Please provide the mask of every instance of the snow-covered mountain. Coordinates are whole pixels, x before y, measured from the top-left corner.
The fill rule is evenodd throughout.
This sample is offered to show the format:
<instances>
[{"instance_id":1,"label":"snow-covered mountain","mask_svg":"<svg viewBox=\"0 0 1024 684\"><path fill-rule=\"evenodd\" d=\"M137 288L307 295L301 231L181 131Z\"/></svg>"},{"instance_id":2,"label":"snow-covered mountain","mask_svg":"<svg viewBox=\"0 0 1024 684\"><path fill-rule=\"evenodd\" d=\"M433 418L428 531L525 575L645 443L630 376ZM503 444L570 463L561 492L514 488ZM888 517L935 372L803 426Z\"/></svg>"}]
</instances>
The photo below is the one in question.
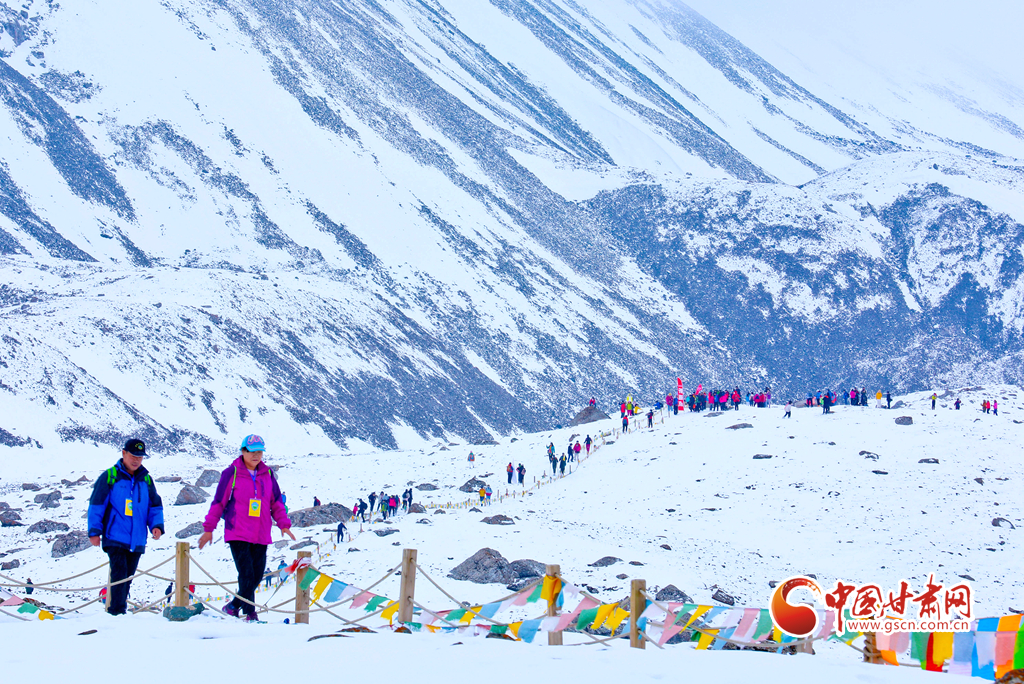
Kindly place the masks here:
<instances>
[{"instance_id":1,"label":"snow-covered mountain","mask_svg":"<svg viewBox=\"0 0 1024 684\"><path fill-rule=\"evenodd\" d=\"M0 305L3 317L0 440L7 445L114 442L132 432L161 447L210 453L265 424L309 452L351 447L358 442L393 448L408 438L459 434L473 441L563 421L590 394L607 403L628 391L652 398L678 375L689 383L768 384L791 394L827 384L923 389L937 382L1020 381L1023 340L1024 211L1020 129L1010 125L1016 108L958 108L956 135L910 107L886 117L857 82L840 102L817 94L681 3L668 0L489 0L131 2L90 0L61 4L29 0L22 5L0 3Z\"/></svg>"}]
</instances>

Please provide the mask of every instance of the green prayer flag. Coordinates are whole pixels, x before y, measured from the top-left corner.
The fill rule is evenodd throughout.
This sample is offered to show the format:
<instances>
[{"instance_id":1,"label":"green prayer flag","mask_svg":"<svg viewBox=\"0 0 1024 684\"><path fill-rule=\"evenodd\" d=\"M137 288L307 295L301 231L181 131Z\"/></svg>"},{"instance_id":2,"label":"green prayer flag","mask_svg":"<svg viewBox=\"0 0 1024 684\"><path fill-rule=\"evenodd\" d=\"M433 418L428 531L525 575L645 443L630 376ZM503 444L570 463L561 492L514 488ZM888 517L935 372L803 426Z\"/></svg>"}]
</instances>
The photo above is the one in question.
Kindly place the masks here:
<instances>
[{"instance_id":1,"label":"green prayer flag","mask_svg":"<svg viewBox=\"0 0 1024 684\"><path fill-rule=\"evenodd\" d=\"M527 601L528 603L532 603L536 602L540 599L543 587L543 582L538 582L533 592L530 596Z\"/></svg>"},{"instance_id":2,"label":"green prayer flag","mask_svg":"<svg viewBox=\"0 0 1024 684\"><path fill-rule=\"evenodd\" d=\"M38 611L38 607L35 605L27 602L20 605L17 612L21 613L32 614L36 613Z\"/></svg>"},{"instance_id":3,"label":"green prayer flag","mask_svg":"<svg viewBox=\"0 0 1024 684\"><path fill-rule=\"evenodd\" d=\"M1017 635L1014 652L1013 665L1014 669L1024 668L1024 630L1020 630Z\"/></svg>"},{"instance_id":4,"label":"green prayer flag","mask_svg":"<svg viewBox=\"0 0 1024 684\"><path fill-rule=\"evenodd\" d=\"M697 604L685 603L680 607L672 624L686 624L690 614L697 608Z\"/></svg>"},{"instance_id":5,"label":"green prayer flag","mask_svg":"<svg viewBox=\"0 0 1024 684\"><path fill-rule=\"evenodd\" d=\"M773 630L774 624L772 620L768 609L760 609L758 622L752 636L752 640L756 640L764 635L771 634Z\"/></svg>"},{"instance_id":6,"label":"green prayer flag","mask_svg":"<svg viewBox=\"0 0 1024 684\"><path fill-rule=\"evenodd\" d=\"M577 622L577 629L583 629L591 626L597 617L598 608L592 608L581 611Z\"/></svg>"},{"instance_id":7,"label":"green prayer flag","mask_svg":"<svg viewBox=\"0 0 1024 684\"><path fill-rule=\"evenodd\" d=\"M929 638L931 634L927 632L911 632L911 652L910 657L919 660L923 669L927 664L927 646Z\"/></svg>"},{"instance_id":8,"label":"green prayer flag","mask_svg":"<svg viewBox=\"0 0 1024 684\"><path fill-rule=\"evenodd\" d=\"M466 609L456 609L451 611L448 615L443 617L449 622L457 622L467 613Z\"/></svg>"},{"instance_id":9,"label":"green prayer flag","mask_svg":"<svg viewBox=\"0 0 1024 684\"><path fill-rule=\"evenodd\" d=\"M299 585L300 590L305 591L309 590L310 586L314 583L321 573L310 568L306 572L305 576Z\"/></svg>"},{"instance_id":10,"label":"green prayer flag","mask_svg":"<svg viewBox=\"0 0 1024 684\"><path fill-rule=\"evenodd\" d=\"M378 609L380 605L389 600L386 596L374 596L367 604L365 608L366 612L372 612Z\"/></svg>"},{"instance_id":11,"label":"green prayer flag","mask_svg":"<svg viewBox=\"0 0 1024 684\"><path fill-rule=\"evenodd\" d=\"M503 635L507 634L508 626L506 625L492 625L490 628L490 633L494 634Z\"/></svg>"}]
</instances>

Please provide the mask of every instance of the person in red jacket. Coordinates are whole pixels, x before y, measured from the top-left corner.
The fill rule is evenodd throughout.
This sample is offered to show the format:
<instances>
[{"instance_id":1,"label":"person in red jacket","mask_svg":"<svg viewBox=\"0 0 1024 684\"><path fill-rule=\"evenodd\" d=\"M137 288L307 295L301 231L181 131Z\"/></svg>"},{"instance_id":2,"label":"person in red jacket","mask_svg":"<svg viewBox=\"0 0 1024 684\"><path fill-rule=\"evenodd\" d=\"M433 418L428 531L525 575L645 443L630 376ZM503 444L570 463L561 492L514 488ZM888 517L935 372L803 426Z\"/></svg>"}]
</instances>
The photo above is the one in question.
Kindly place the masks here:
<instances>
[{"instance_id":1,"label":"person in red jacket","mask_svg":"<svg viewBox=\"0 0 1024 684\"><path fill-rule=\"evenodd\" d=\"M199 540L200 549L212 541L213 533L222 517L225 522L225 540L229 545L238 574L238 595L221 609L227 614L236 617L244 611L246 621L256 621L255 591L265 572L267 547L271 542L271 522L276 522L283 535L295 540L275 474L263 461L265 447L263 438L249 434L242 442L239 456L221 475L215 496L203 524L204 531Z\"/></svg>"}]
</instances>

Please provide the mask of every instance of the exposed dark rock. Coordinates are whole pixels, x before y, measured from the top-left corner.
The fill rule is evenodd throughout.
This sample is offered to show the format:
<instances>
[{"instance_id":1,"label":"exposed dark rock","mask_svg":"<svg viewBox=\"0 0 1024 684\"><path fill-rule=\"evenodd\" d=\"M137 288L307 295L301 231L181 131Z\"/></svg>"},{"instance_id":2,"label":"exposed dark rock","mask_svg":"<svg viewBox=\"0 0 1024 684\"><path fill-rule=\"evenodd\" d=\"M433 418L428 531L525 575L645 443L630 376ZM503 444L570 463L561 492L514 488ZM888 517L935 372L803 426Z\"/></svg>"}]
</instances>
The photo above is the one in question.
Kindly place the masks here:
<instances>
[{"instance_id":1,"label":"exposed dark rock","mask_svg":"<svg viewBox=\"0 0 1024 684\"><path fill-rule=\"evenodd\" d=\"M978 483L980 485L984 485L984 481L982 477L976 477L978 478L974 478L974 481Z\"/></svg>"},{"instance_id":2,"label":"exposed dark rock","mask_svg":"<svg viewBox=\"0 0 1024 684\"><path fill-rule=\"evenodd\" d=\"M523 578L516 579L505 586L510 591L517 592L525 588L537 580L534 578L527 578L523 577Z\"/></svg>"},{"instance_id":3,"label":"exposed dark rock","mask_svg":"<svg viewBox=\"0 0 1024 684\"><path fill-rule=\"evenodd\" d=\"M54 501L61 501L62 496L59 490L55 490L47 494L37 494L34 498L34 502L38 504L43 503Z\"/></svg>"},{"instance_id":4,"label":"exposed dark rock","mask_svg":"<svg viewBox=\"0 0 1024 684\"><path fill-rule=\"evenodd\" d=\"M769 454L755 454L753 457L754 460L758 460L771 459L773 456Z\"/></svg>"},{"instance_id":5,"label":"exposed dark rock","mask_svg":"<svg viewBox=\"0 0 1024 684\"><path fill-rule=\"evenodd\" d=\"M717 412L709 412L704 415L705 418L715 418L720 417L725 414Z\"/></svg>"},{"instance_id":6,"label":"exposed dark rock","mask_svg":"<svg viewBox=\"0 0 1024 684\"><path fill-rule=\"evenodd\" d=\"M973 577L967 574L962 574L957 576L961 578L970 581L976 581Z\"/></svg>"},{"instance_id":7,"label":"exposed dark rock","mask_svg":"<svg viewBox=\"0 0 1024 684\"><path fill-rule=\"evenodd\" d=\"M87 476L83 475L78 480L72 481L65 479L61 480L62 485L68 488L88 483L90 481Z\"/></svg>"},{"instance_id":8,"label":"exposed dark rock","mask_svg":"<svg viewBox=\"0 0 1024 684\"><path fill-rule=\"evenodd\" d=\"M913 418L909 416L900 416L895 419L895 424L900 425L913 425Z\"/></svg>"},{"instance_id":9,"label":"exposed dark rock","mask_svg":"<svg viewBox=\"0 0 1024 684\"><path fill-rule=\"evenodd\" d=\"M673 602L692 603L693 601L687 594L673 585L669 584L657 592L655 599L662 602Z\"/></svg>"},{"instance_id":10,"label":"exposed dark rock","mask_svg":"<svg viewBox=\"0 0 1024 684\"><path fill-rule=\"evenodd\" d=\"M204 532L202 522L195 522L180 530L175 533L175 537L178 539L185 539L194 536L200 535Z\"/></svg>"},{"instance_id":11,"label":"exposed dark rock","mask_svg":"<svg viewBox=\"0 0 1024 684\"><path fill-rule=\"evenodd\" d=\"M629 565L636 566L643 566L644 564L643 562L637 561L633 560L635 561L629 561Z\"/></svg>"},{"instance_id":12,"label":"exposed dark rock","mask_svg":"<svg viewBox=\"0 0 1024 684\"><path fill-rule=\"evenodd\" d=\"M421 518L416 521L417 524L432 524L432 522L428 519L430 518Z\"/></svg>"},{"instance_id":13,"label":"exposed dark rock","mask_svg":"<svg viewBox=\"0 0 1024 684\"><path fill-rule=\"evenodd\" d=\"M16 510L8 508L4 510L0 511L0 521L17 521L21 520L20 513Z\"/></svg>"},{"instance_id":14,"label":"exposed dark rock","mask_svg":"<svg viewBox=\"0 0 1024 684\"><path fill-rule=\"evenodd\" d=\"M436 509L433 514L435 515L442 514L446 514L446 511L443 509L438 508L440 509Z\"/></svg>"},{"instance_id":15,"label":"exposed dark rock","mask_svg":"<svg viewBox=\"0 0 1024 684\"><path fill-rule=\"evenodd\" d=\"M434 491L439 490L437 486L431 483L424 483L416 486L415 488L420 491Z\"/></svg>"},{"instance_id":16,"label":"exposed dark rock","mask_svg":"<svg viewBox=\"0 0 1024 684\"><path fill-rule=\"evenodd\" d=\"M11 508L10 505L5 502L0 502L0 512L8 510Z\"/></svg>"},{"instance_id":17,"label":"exposed dark rock","mask_svg":"<svg viewBox=\"0 0 1024 684\"><path fill-rule=\"evenodd\" d=\"M207 500L208 496L204 491L191 485L185 484L181 489L173 505L192 505L204 503Z\"/></svg>"},{"instance_id":18,"label":"exposed dark rock","mask_svg":"<svg viewBox=\"0 0 1024 684\"><path fill-rule=\"evenodd\" d=\"M858 453L863 456L867 459L876 460L876 462L879 458L879 455L875 453L868 451L863 450Z\"/></svg>"},{"instance_id":19,"label":"exposed dark rock","mask_svg":"<svg viewBox=\"0 0 1024 684\"><path fill-rule=\"evenodd\" d=\"M716 589L712 596L712 600L713 600L730 605L735 605L736 599L732 596L726 593L720 589Z\"/></svg>"},{"instance_id":20,"label":"exposed dark rock","mask_svg":"<svg viewBox=\"0 0 1024 684\"><path fill-rule=\"evenodd\" d=\"M0 517L0 527L12 527L23 526L23 524L17 520Z\"/></svg>"},{"instance_id":21,"label":"exposed dark rock","mask_svg":"<svg viewBox=\"0 0 1024 684\"><path fill-rule=\"evenodd\" d=\"M478 492L481 488L486 486L486 482L474 477L462 486L458 490L467 493L473 493Z\"/></svg>"},{"instance_id":22,"label":"exposed dark rock","mask_svg":"<svg viewBox=\"0 0 1024 684\"><path fill-rule=\"evenodd\" d=\"M71 528L66 524L61 522L57 522L49 520L41 520L28 527L27 532L32 533L36 533L47 534L53 532L66 532Z\"/></svg>"},{"instance_id":23,"label":"exposed dark rock","mask_svg":"<svg viewBox=\"0 0 1024 684\"><path fill-rule=\"evenodd\" d=\"M872 473L880 475L888 475L888 471L878 470L872 470Z\"/></svg>"},{"instance_id":24,"label":"exposed dark rock","mask_svg":"<svg viewBox=\"0 0 1024 684\"><path fill-rule=\"evenodd\" d=\"M662 544L661 546L660 544L660 548L667 550L671 550L671 549L670 545L666 544Z\"/></svg>"},{"instance_id":25,"label":"exposed dark rock","mask_svg":"<svg viewBox=\"0 0 1024 684\"><path fill-rule=\"evenodd\" d=\"M472 507L474 508L470 508L469 511L470 512L482 513L483 511L480 509L476 507Z\"/></svg>"},{"instance_id":26,"label":"exposed dark rock","mask_svg":"<svg viewBox=\"0 0 1024 684\"><path fill-rule=\"evenodd\" d=\"M21 565L20 560L14 559L15 560L0 563L0 570L11 570L19 568Z\"/></svg>"},{"instance_id":27,"label":"exposed dark rock","mask_svg":"<svg viewBox=\"0 0 1024 684\"><path fill-rule=\"evenodd\" d=\"M544 576L546 572L546 564L530 559L520 559L510 563L510 568L511 572L520 578L534 578Z\"/></svg>"},{"instance_id":28,"label":"exposed dark rock","mask_svg":"<svg viewBox=\"0 0 1024 684\"><path fill-rule=\"evenodd\" d=\"M179 482L183 479L179 476L165 476L161 477L155 478L155 482L160 483L170 483Z\"/></svg>"},{"instance_id":29,"label":"exposed dark rock","mask_svg":"<svg viewBox=\"0 0 1024 684\"><path fill-rule=\"evenodd\" d=\"M206 607L201 603L196 603L190 606L179 607L171 606L166 607L163 612L163 616L170 621L183 622L194 616L201 614Z\"/></svg>"},{"instance_id":30,"label":"exposed dark rock","mask_svg":"<svg viewBox=\"0 0 1024 684\"><path fill-rule=\"evenodd\" d=\"M1012 522L1002 517L997 517L992 520L992 526L1001 527L1008 526L1012 529L1016 529Z\"/></svg>"},{"instance_id":31,"label":"exposed dark rock","mask_svg":"<svg viewBox=\"0 0 1024 684\"><path fill-rule=\"evenodd\" d=\"M334 503L330 503L322 505L288 512L294 527L304 528L319 525L327 525L350 520L352 516L351 510L342 504Z\"/></svg>"},{"instance_id":32,"label":"exposed dark rock","mask_svg":"<svg viewBox=\"0 0 1024 684\"><path fill-rule=\"evenodd\" d=\"M918 461L918 463L927 464L939 464L939 460L936 458L923 458Z\"/></svg>"},{"instance_id":33,"label":"exposed dark rock","mask_svg":"<svg viewBox=\"0 0 1024 684\"><path fill-rule=\"evenodd\" d=\"M628 579L628 575L623 573L616 575L616 578L622 580Z\"/></svg>"},{"instance_id":34,"label":"exposed dark rock","mask_svg":"<svg viewBox=\"0 0 1024 684\"><path fill-rule=\"evenodd\" d=\"M752 424L746 423L740 423L728 427L725 429L736 430L740 429L753 428ZM720 414L710 414L713 415L722 415Z\"/></svg>"},{"instance_id":35,"label":"exposed dark rock","mask_svg":"<svg viewBox=\"0 0 1024 684\"><path fill-rule=\"evenodd\" d=\"M618 562L622 562L620 558L610 556L606 556L590 564L589 563L589 567L605 567L610 566Z\"/></svg>"},{"instance_id":36,"label":"exposed dark rock","mask_svg":"<svg viewBox=\"0 0 1024 684\"><path fill-rule=\"evenodd\" d=\"M497 446L500 444L491 437L484 437L475 440L471 442L472 445L479 446Z\"/></svg>"},{"instance_id":37,"label":"exposed dark rock","mask_svg":"<svg viewBox=\"0 0 1024 684\"><path fill-rule=\"evenodd\" d=\"M492 525L513 525L515 524L513 519L502 514L488 517L482 519L482 522Z\"/></svg>"},{"instance_id":38,"label":"exposed dark rock","mask_svg":"<svg viewBox=\"0 0 1024 684\"><path fill-rule=\"evenodd\" d=\"M26 491L38 491L42 489L40 485L33 483L22 483L22 489Z\"/></svg>"},{"instance_id":39,"label":"exposed dark rock","mask_svg":"<svg viewBox=\"0 0 1024 684\"><path fill-rule=\"evenodd\" d=\"M498 583L506 585L516 579L510 568L510 563L498 552L488 547L480 550L468 559L454 568L448 575L449 578L483 584L488 583Z\"/></svg>"},{"instance_id":40,"label":"exposed dark rock","mask_svg":"<svg viewBox=\"0 0 1024 684\"><path fill-rule=\"evenodd\" d=\"M195 484L196 487L210 487L216 485L219 481L221 473L220 471L209 469L205 469L197 480Z\"/></svg>"},{"instance_id":41,"label":"exposed dark rock","mask_svg":"<svg viewBox=\"0 0 1024 684\"><path fill-rule=\"evenodd\" d=\"M60 507L60 502L55 500L50 500L52 501L47 501L43 503L40 507L42 509L55 509Z\"/></svg>"},{"instance_id":42,"label":"exposed dark rock","mask_svg":"<svg viewBox=\"0 0 1024 684\"><path fill-rule=\"evenodd\" d=\"M568 427L573 427L579 425L595 422L601 420L606 420L610 417L601 411L595 406L588 405L581 411L569 422Z\"/></svg>"},{"instance_id":43,"label":"exposed dark rock","mask_svg":"<svg viewBox=\"0 0 1024 684\"><path fill-rule=\"evenodd\" d=\"M55 558L59 558L74 554L92 547L87 534L83 531L74 531L66 535L58 536L54 541L51 550L51 557Z\"/></svg>"},{"instance_id":44,"label":"exposed dark rock","mask_svg":"<svg viewBox=\"0 0 1024 684\"><path fill-rule=\"evenodd\" d=\"M409 513L417 513L422 514L426 513L425 507L421 504L413 502L409 507Z\"/></svg>"},{"instance_id":45,"label":"exposed dark rock","mask_svg":"<svg viewBox=\"0 0 1024 684\"><path fill-rule=\"evenodd\" d=\"M289 549L294 551L313 546L317 546L317 542L310 540L302 540L290 546Z\"/></svg>"},{"instance_id":46,"label":"exposed dark rock","mask_svg":"<svg viewBox=\"0 0 1024 684\"><path fill-rule=\"evenodd\" d=\"M385 537L399 532L400 530L393 528L386 528L379 530L373 530L374 534L375 534L379 537Z\"/></svg>"}]
</instances>

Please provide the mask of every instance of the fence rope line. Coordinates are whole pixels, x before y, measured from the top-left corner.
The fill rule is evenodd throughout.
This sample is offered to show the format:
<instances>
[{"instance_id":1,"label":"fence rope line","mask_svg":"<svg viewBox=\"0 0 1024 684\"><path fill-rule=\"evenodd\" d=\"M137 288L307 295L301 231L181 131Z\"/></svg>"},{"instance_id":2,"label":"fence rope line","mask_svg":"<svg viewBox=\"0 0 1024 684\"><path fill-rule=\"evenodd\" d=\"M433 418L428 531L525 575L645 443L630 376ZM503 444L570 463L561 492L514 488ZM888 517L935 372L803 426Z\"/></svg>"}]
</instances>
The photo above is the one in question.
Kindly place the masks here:
<instances>
[{"instance_id":1,"label":"fence rope line","mask_svg":"<svg viewBox=\"0 0 1024 684\"><path fill-rule=\"evenodd\" d=\"M15 618L22 621L31 621L30 619L17 614L12 614L1 608L0 609L0 613L1 613L10 617Z\"/></svg>"},{"instance_id":2,"label":"fence rope line","mask_svg":"<svg viewBox=\"0 0 1024 684\"><path fill-rule=\"evenodd\" d=\"M69 613L76 612L81 609L87 606L100 601L104 600L103 597L98 597L93 599L74 608L64 609L54 614L59 615L64 615Z\"/></svg>"},{"instance_id":3,"label":"fence rope line","mask_svg":"<svg viewBox=\"0 0 1024 684\"><path fill-rule=\"evenodd\" d=\"M465 608L470 611L478 618L499 626L508 626L508 624L499 622L482 615L478 611L473 611L471 607L466 608L462 602L455 598L436 583L426 572L422 570L417 562L414 569L421 574L436 588L461 608ZM533 586L536 586L536 581Z\"/></svg>"},{"instance_id":4,"label":"fence rope line","mask_svg":"<svg viewBox=\"0 0 1024 684\"><path fill-rule=\"evenodd\" d=\"M109 582L92 587L69 589L61 589L49 587L44 590L65 593L76 593L94 591L132 581L149 572L158 568L173 560L173 555L149 569L149 571L137 571L131 576L115 582ZM47 585L52 585L62 581L73 579L100 569L109 564L105 563L89 571L55 582L44 583ZM40 585L33 583L30 585L23 583L19 583L3 574L0 574L0 578L8 579L17 583L13 585L0 584L1 587L10 586L16 586L25 587L30 586L38 588Z\"/></svg>"},{"instance_id":5,"label":"fence rope line","mask_svg":"<svg viewBox=\"0 0 1024 684\"><path fill-rule=\"evenodd\" d=\"M49 582L27 584L18 581L13 578L0 574L0 578L7 580L13 584L8 584L0 583L0 587L24 588L30 586L37 588L43 588L51 585L58 584L90 574L108 565L108 562L105 562L94 568L66 578Z\"/></svg>"}]
</instances>

